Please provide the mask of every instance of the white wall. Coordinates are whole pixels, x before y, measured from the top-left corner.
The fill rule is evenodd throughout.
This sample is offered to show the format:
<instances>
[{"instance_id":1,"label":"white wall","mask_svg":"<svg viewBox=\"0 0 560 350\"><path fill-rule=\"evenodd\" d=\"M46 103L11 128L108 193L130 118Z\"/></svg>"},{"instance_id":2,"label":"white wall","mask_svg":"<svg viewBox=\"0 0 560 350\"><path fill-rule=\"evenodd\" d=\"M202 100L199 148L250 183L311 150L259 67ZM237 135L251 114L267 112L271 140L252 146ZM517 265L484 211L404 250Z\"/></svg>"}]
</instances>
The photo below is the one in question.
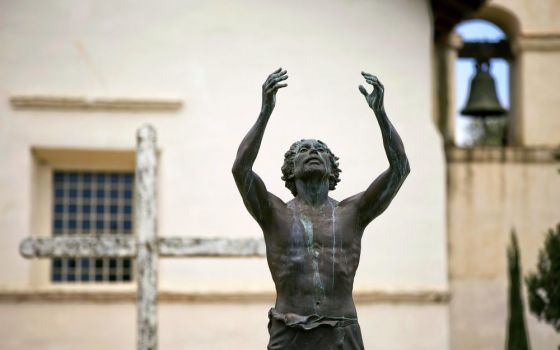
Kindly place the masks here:
<instances>
[{"instance_id":1,"label":"white wall","mask_svg":"<svg viewBox=\"0 0 560 350\"><path fill-rule=\"evenodd\" d=\"M25 304L0 304L0 335L2 339L2 350L28 350L41 348L45 350L76 349L92 350L105 349L135 349L135 310L132 303L98 304L35 303ZM162 303L159 307L159 349L199 349L218 350L241 349L265 349L268 342L267 324L268 320L266 313L270 305L263 303L235 304L224 303L198 304L174 304ZM448 350L449 339L447 329L449 320L446 306L439 304L422 305L408 304L374 304L362 306L360 320L365 349L431 350ZM44 314L49 314L49 327L45 326Z\"/></svg>"},{"instance_id":2,"label":"white wall","mask_svg":"<svg viewBox=\"0 0 560 350\"><path fill-rule=\"evenodd\" d=\"M294 140L309 137L323 139L341 159L342 181L332 196L339 200L363 190L387 165L376 121L356 87L362 83L360 70L377 74L386 87L386 110L404 141L413 171L388 211L371 224L364 236L362 259L356 280L356 290L441 290L447 287L444 223L444 162L440 139L432 123L431 24L428 2L412 0L386 1L205 1L171 1L142 3L130 1L44 1L0 2L0 126L0 288L27 288L30 284L30 262L21 258L16 250L20 240L29 234L34 221L30 210L34 200L31 147L55 147L106 149L133 149L136 129L145 122L156 126L161 150L160 227L160 235L227 236L260 236L259 228L246 213L229 171L238 145L260 110L260 86L268 74L279 66L289 69L289 87L279 92L277 106L270 122L255 169L267 183L268 189L288 201L291 195L279 178L283 154ZM273 286L264 259L234 260L169 260L161 263L160 288L184 291L273 291ZM95 97L174 97L184 99L184 108L178 112L162 113L15 111L8 103L9 95L30 93Z\"/></svg>"}]
</instances>

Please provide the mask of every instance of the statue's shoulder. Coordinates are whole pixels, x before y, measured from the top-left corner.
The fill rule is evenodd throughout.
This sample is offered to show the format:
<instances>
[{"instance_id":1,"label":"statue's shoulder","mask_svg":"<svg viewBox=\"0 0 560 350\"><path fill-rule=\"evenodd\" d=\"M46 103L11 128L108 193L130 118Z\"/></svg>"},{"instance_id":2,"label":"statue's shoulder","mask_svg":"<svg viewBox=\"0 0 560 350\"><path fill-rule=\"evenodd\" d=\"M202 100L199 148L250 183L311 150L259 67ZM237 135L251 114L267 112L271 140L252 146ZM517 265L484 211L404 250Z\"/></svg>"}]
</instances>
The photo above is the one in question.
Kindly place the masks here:
<instances>
[{"instance_id":1,"label":"statue's shoulder","mask_svg":"<svg viewBox=\"0 0 560 350\"><path fill-rule=\"evenodd\" d=\"M341 209L347 209L356 208L359 201L363 193L364 192L357 194L344 199L343 201L337 202L337 207Z\"/></svg>"},{"instance_id":2,"label":"statue's shoulder","mask_svg":"<svg viewBox=\"0 0 560 350\"><path fill-rule=\"evenodd\" d=\"M286 210L288 209L288 205L294 200L287 202L289 203L284 202L281 198L269 192L269 203L272 209L277 212L279 211Z\"/></svg>"}]
</instances>

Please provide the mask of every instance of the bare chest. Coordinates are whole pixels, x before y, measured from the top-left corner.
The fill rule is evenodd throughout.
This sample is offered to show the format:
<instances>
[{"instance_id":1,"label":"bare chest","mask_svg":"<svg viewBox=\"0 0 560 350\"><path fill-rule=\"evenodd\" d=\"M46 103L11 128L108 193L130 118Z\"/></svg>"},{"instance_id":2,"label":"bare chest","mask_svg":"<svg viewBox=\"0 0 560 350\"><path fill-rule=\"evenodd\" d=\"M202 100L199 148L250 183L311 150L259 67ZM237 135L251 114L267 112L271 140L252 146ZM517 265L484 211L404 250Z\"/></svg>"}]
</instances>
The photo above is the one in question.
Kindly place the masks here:
<instances>
[{"instance_id":1,"label":"bare chest","mask_svg":"<svg viewBox=\"0 0 560 350\"><path fill-rule=\"evenodd\" d=\"M277 224L272 235L275 246L285 251L305 249L312 251L316 254L326 250L337 249L348 249L352 246L359 234L356 230L356 226L351 215L345 208L341 208L336 205L332 204L318 209L303 208L293 205L287 207L287 210L283 211L276 222Z\"/></svg>"}]
</instances>

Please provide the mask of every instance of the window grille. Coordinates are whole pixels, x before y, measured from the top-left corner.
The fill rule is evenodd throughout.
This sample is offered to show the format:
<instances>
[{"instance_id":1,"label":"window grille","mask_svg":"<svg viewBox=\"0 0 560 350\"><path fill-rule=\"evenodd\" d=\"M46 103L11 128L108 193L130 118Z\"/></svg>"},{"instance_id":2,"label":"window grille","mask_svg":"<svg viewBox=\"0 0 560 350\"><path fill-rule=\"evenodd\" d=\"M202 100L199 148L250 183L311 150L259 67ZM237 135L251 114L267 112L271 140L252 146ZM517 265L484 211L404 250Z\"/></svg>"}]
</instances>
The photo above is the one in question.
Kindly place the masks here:
<instances>
[{"instance_id":1,"label":"window grille","mask_svg":"<svg viewBox=\"0 0 560 350\"><path fill-rule=\"evenodd\" d=\"M53 175L53 235L94 234L133 234L133 199L134 173L94 172L62 171L55 171ZM58 283L93 282L126 282L132 280L132 259L128 258L52 258L51 280Z\"/></svg>"}]
</instances>

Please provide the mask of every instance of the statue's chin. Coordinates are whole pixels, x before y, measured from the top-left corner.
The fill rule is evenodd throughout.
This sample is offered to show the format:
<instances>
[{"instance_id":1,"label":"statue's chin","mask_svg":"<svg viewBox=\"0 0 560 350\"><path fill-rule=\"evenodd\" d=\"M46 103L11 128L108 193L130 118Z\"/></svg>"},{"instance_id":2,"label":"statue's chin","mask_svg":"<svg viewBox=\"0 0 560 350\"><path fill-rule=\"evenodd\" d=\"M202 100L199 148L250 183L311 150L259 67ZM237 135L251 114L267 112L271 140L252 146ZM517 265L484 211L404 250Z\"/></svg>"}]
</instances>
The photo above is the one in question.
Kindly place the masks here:
<instances>
[{"instance_id":1,"label":"statue's chin","mask_svg":"<svg viewBox=\"0 0 560 350\"><path fill-rule=\"evenodd\" d=\"M314 166L305 167L302 172L298 177L303 180L321 179L324 178L328 179L328 174L324 168L325 167L316 165L318 166L312 165Z\"/></svg>"}]
</instances>

